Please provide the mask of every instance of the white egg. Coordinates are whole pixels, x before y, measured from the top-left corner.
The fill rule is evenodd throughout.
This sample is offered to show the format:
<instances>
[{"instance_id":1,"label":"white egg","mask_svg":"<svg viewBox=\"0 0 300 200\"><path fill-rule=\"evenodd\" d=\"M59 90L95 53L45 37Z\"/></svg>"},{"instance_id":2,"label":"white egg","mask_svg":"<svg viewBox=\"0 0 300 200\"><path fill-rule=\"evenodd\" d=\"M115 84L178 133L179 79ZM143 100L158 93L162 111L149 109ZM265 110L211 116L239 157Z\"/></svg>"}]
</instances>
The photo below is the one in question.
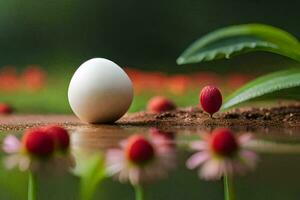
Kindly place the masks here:
<instances>
[{"instance_id":1,"label":"white egg","mask_svg":"<svg viewBox=\"0 0 300 200\"><path fill-rule=\"evenodd\" d=\"M103 58L93 58L83 63L75 72L71 80L68 91L68 95L69 103L73 111L78 118L85 122L92 123L107 123L116 121L126 113L131 104L133 97L133 87L131 81L127 75L118 65L111 61Z\"/></svg>"}]
</instances>

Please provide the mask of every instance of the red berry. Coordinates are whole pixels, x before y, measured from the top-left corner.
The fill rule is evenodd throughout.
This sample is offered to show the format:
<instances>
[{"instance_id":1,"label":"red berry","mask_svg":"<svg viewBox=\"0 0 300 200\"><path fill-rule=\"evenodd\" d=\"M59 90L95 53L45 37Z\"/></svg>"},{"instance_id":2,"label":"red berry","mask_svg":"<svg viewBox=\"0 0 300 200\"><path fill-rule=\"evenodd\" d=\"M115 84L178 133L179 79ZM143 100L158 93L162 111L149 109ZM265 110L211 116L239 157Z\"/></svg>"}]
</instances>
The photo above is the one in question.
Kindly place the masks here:
<instances>
[{"instance_id":1,"label":"red berry","mask_svg":"<svg viewBox=\"0 0 300 200\"><path fill-rule=\"evenodd\" d=\"M151 143L142 136L136 135L129 137L126 151L126 155L129 160L134 163L138 164L142 164L146 162L151 160L154 156L154 149Z\"/></svg>"},{"instance_id":2,"label":"red berry","mask_svg":"<svg viewBox=\"0 0 300 200\"><path fill-rule=\"evenodd\" d=\"M47 126L43 128L44 131L51 136L54 142L57 149L63 151L69 148L70 140L70 138L67 130L59 126L58 126L52 125L54 126Z\"/></svg>"},{"instance_id":3,"label":"red berry","mask_svg":"<svg viewBox=\"0 0 300 200\"><path fill-rule=\"evenodd\" d=\"M221 93L218 88L211 86L205 86L200 93L200 102L203 110L208 113L212 116L215 112L219 111L220 108L222 104L222 97Z\"/></svg>"},{"instance_id":4,"label":"red berry","mask_svg":"<svg viewBox=\"0 0 300 200\"><path fill-rule=\"evenodd\" d=\"M51 136L41 129L34 129L26 132L23 137L22 142L26 151L35 156L42 157L50 156L54 151L54 142Z\"/></svg>"},{"instance_id":5,"label":"red berry","mask_svg":"<svg viewBox=\"0 0 300 200\"><path fill-rule=\"evenodd\" d=\"M13 112L13 110L11 106L7 104L3 103L0 103L0 114L9 114Z\"/></svg>"},{"instance_id":6,"label":"red berry","mask_svg":"<svg viewBox=\"0 0 300 200\"><path fill-rule=\"evenodd\" d=\"M156 97L151 98L148 103L147 110L154 113L159 113L176 109L176 105L170 100L164 97L160 96L156 96Z\"/></svg>"},{"instance_id":7,"label":"red berry","mask_svg":"<svg viewBox=\"0 0 300 200\"><path fill-rule=\"evenodd\" d=\"M234 154L237 150L238 148L238 144L236 139L232 131L226 128L220 128L213 131L211 137L211 147L214 152L220 155L226 156L230 156Z\"/></svg>"}]
</instances>

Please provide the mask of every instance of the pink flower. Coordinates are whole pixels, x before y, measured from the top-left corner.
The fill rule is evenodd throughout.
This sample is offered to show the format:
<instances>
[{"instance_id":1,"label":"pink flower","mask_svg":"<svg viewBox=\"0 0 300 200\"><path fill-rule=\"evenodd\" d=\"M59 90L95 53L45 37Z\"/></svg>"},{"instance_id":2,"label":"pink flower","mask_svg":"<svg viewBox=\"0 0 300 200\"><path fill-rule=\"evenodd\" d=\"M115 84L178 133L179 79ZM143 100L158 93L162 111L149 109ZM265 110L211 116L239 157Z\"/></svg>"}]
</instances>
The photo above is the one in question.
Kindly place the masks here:
<instances>
[{"instance_id":1,"label":"pink flower","mask_svg":"<svg viewBox=\"0 0 300 200\"><path fill-rule=\"evenodd\" d=\"M245 145L252 140L251 135L247 134L242 135L237 137L233 134L231 130L224 128L214 130L210 135L205 135L202 141L192 142L190 146L192 149L198 151L187 160L186 164L189 169L194 169L198 167L202 166L199 170L199 176L207 180L212 180L219 179L225 175L232 176L236 174L242 175L249 170L254 169L258 158L256 154L249 150L245 149Z\"/></svg>"},{"instance_id":2,"label":"pink flower","mask_svg":"<svg viewBox=\"0 0 300 200\"><path fill-rule=\"evenodd\" d=\"M52 136L52 133L48 133L49 128L40 127L42 128L27 130L20 141L15 135L9 135L4 139L2 149L9 155L4 159L4 163L7 168L10 169L17 167L22 171L29 170L41 170L39 169L48 170L53 170L62 171L74 165L73 157L69 154L61 154L59 148L55 144L56 138ZM69 137L69 135L66 136Z\"/></svg>"},{"instance_id":3,"label":"pink flower","mask_svg":"<svg viewBox=\"0 0 300 200\"><path fill-rule=\"evenodd\" d=\"M150 182L167 176L168 172L173 169L176 165L176 153L174 147L169 147L167 148L164 142L161 143L162 140L156 140L151 137L149 139L142 135L132 135L127 139L121 142L121 149L114 149L108 150L106 158L106 163L107 173L112 176L114 176L121 182L125 182L129 181L132 185L137 185Z\"/></svg>"}]
</instances>

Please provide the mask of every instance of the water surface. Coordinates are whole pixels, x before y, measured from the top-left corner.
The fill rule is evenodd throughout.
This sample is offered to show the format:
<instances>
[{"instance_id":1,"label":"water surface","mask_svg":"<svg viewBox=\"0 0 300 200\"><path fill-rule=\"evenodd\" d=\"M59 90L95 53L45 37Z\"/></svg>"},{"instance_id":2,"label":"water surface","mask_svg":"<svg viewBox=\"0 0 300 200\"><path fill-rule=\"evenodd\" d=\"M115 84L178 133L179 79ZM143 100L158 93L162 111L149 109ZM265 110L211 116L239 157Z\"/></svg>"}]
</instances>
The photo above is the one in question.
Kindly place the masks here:
<instances>
[{"instance_id":1,"label":"water surface","mask_svg":"<svg viewBox=\"0 0 300 200\"><path fill-rule=\"evenodd\" d=\"M290 199L299 199L300 193L300 186L298 182L300 179L299 167L300 169L300 132L293 130L270 130L263 132L253 133L256 137L258 143L251 147L258 151L260 158L258 165L255 171L249 173L245 176L235 178L236 187L238 199L249 200L263 200L270 199L275 200ZM187 151L184 144L187 141L195 139L197 135L206 131L195 128L180 128L176 127L172 130L176 135L179 150L178 155L178 167L175 171L171 172L169 178L154 183L146 186L146 191L147 199L151 200L164 200L169 199L176 200L180 200L184 199L188 200L197 199L218 200L223 199L223 186L221 181L204 181L199 179L197 175L197 171L191 171L186 169L185 162L191 152ZM131 126L122 126L118 127L106 125L107 126L77 127L70 130L72 142L71 152L75 158L76 164L82 166L87 165L86 159L90 156L104 154L107 149L117 147L121 140L125 139L132 134L149 134L150 127L142 128ZM76 200L81 198L79 192L81 178L71 173L52 173L47 170L38 174L38 199L47 200ZM0 199L11 200L27 199L27 183L28 173L16 170L7 170L1 163L0 176ZM123 200L130 200L134 199L134 195L132 187L127 184L122 184L110 178L106 178L97 186L93 199L110 200L122 199ZM20 136L22 132L11 132ZM0 156L4 159L4 152ZM8 133L2 135L1 139Z\"/></svg>"}]
</instances>

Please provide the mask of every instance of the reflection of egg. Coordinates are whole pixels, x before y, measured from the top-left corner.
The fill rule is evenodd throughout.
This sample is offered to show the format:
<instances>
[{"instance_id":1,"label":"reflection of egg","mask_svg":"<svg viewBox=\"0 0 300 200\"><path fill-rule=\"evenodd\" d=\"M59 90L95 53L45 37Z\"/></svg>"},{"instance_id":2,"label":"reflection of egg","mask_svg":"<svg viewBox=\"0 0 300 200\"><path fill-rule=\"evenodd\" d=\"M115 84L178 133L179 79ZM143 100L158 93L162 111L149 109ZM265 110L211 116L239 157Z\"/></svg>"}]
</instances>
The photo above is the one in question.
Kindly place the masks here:
<instances>
[{"instance_id":1,"label":"reflection of egg","mask_svg":"<svg viewBox=\"0 0 300 200\"><path fill-rule=\"evenodd\" d=\"M125 114L131 104L133 96L133 89L131 81L127 75L118 65L111 61L103 58L95 58L87 61L78 68L72 78L69 86L68 97L70 105L73 111L82 121L90 123L102 123L113 122L117 120Z\"/></svg>"}]
</instances>

